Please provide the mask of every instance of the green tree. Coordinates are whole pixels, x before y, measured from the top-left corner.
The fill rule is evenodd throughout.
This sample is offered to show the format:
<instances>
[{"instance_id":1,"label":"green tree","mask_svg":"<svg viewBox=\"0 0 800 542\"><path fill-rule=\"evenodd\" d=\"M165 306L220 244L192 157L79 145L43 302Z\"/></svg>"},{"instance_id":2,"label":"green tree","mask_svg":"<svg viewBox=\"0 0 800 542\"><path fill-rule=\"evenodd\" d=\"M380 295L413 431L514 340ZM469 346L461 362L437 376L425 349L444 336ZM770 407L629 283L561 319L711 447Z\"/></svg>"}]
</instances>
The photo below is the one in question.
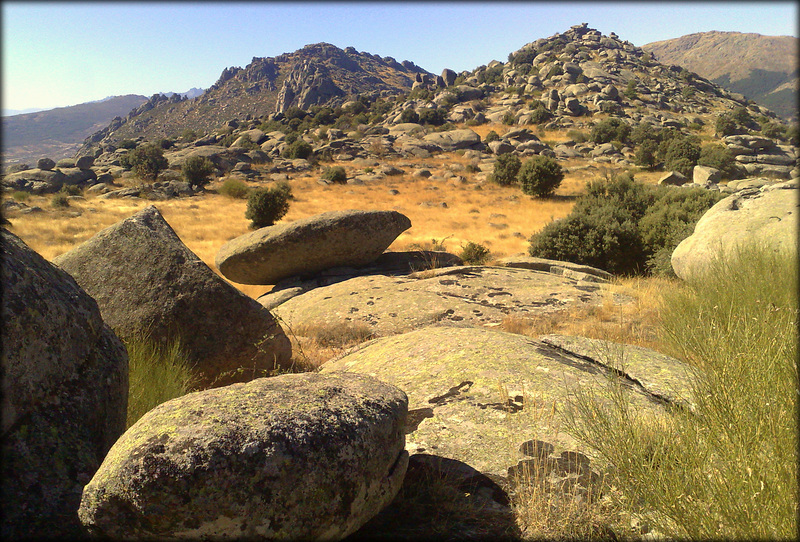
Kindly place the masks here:
<instances>
[{"instance_id":1,"label":"green tree","mask_svg":"<svg viewBox=\"0 0 800 542\"><path fill-rule=\"evenodd\" d=\"M498 156L495 162L491 180L496 183L505 186L517 183L517 176L522 164L517 155L508 153Z\"/></svg>"},{"instance_id":2,"label":"green tree","mask_svg":"<svg viewBox=\"0 0 800 542\"><path fill-rule=\"evenodd\" d=\"M563 170L556 160L545 156L534 156L523 164L520 169L517 176L518 181L521 186L523 193L538 197L546 197L552 195L555 190L560 184L564 177Z\"/></svg>"},{"instance_id":3,"label":"green tree","mask_svg":"<svg viewBox=\"0 0 800 542\"><path fill-rule=\"evenodd\" d=\"M163 156L163 152L160 146L150 143L141 145L127 154L127 161L130 165L133 172L139 177L144 180L152 181L156 180L160 172L168 167L168 160Z\"/></svg>"},{"instance_id":4,"label":"green tree","mask_svg":"<svg viewBox=\"0 0 800 542\"><path fill-rule=\"evenodd\" d=\"M253 190L248 197L245 218L251 220L250 229L256 229L272 225L283 217L288 211L291 192L280 186L276 186L271 188L265 188Z\"/></svg>"},{"instance_id":5,"label":"green tree","mask_svg":"<svg viewBox=\"0 0 800 542\"><path fill-rule=\"evenodd\" d=\"M205 186L209 181L214 169L214 165L207 157L197 156L190 156L185 161L182 167L182 174L184 179L192 188Z\"/></svg>"}]
</instances>

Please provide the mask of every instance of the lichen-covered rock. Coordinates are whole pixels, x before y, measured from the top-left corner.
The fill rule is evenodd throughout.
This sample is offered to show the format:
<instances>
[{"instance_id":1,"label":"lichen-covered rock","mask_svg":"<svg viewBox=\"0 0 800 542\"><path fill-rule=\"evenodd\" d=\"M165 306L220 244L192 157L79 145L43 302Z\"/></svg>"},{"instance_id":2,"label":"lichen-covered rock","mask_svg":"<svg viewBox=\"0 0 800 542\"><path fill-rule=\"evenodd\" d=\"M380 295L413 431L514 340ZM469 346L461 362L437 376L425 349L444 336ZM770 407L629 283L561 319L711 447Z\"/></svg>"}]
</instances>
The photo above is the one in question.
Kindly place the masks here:
<instances>
[{"instance_id":1,"label":"lichen-covered rock","mask_svg":"<svg viewBox=\"0 0 800 542\"><path fill-rule=\"evenodd\" d=\"M149 206L131 217L100 232L82 244L55 258L53 262L72 275L97 302L107 323L124 339L146 335L159 342L168 342L179 337L183 348L196 364L202 380L201 385L220 385L249 379L290 363L291 346L286 335L269 312L254 300L241 293L216 274L186 247L154 206Z\"/></svg>"},{"instance_id":2,"label":"lichen-covered rock","mask_svg":"<svg viewBox=\"0 0 800 542\"><path fill-rule=\"evenodd\" d=\"M693 234L681 242L674 251L671 258L672 267L677 276L685 280L701 272L715 256L728 254L739 245L753 242L766 244L780 250L785 250L798 254L798 228L800 224L800 192L796 183L786 182L742 190L729 196L718 202L705 213L697 223Z\"/></svg>"},{"instance_id":3,"label":"lichen-covered rock","mask_svg":"<svg viewBox=\"0 0 800 542\"><path fill-rule=\"evenodd\" d=\"M109 449L125 428L128 391L128 358L123 345L102 319L96 302L84 292L68 274L49 263L9 232L2 229L2 470L0 498L3 507L1 535L3 539L54 537L74 538L83 532L77 514L82 486L92 477Z\"/></svg>"},{"instance_id":4,"label":"lichen-covered rock","mask_svg":"<svg viewBox=\"0 0 800 542\"><path fill-rule=\"evenodd\" d=\"M404 433L408 397L397 388L365 375L304 373L284 375L190 394L164 403L146 414L119 439L84 492L78 516L91 532L113 538L242 539L336 540L353 533L393 499L402 483L408 463Z\"/></svg>"},{"instance_id":5,"label":"lichen-covered rock","mask_svg":"<svg viewBox=\"0 0 800 542\"><path fill-rule=\"evenodd\" d=\"M400 233L411 227L411 222L406 216L395 211L368 211L350 210L328 212L292 222L266 227L233 239L221 247L216 256L215 263L222 274L232 281L243 284L274 284L283 279L297 275L310 275L328 268L344 266L358 267L369 264L379 257Z\"/></svg>"},{"instance_id":6,"label":"lichen-covered rock","mask_svg":"<svg viewBox=\"0 0 800 542\"><path fill-rule=\"evenodd\" d=\"M546 336L538 339L482 328L463 328L430 326L404 334L376 339L345 355L321 366L322 375L349 372L372 375L405 391L409 399L407 450L411 453L431 453L463 462L484 473L502 476L521 459L520 444L535 438L550 445L555 453L573 450L592 456L592 452L564 431L567 410L575 392L595 393L603 401L612 401L606 393L612 377L622 376L623 389L637 413L659 416L666 413L666 405L692 405L688 367L677 360L643 348L581 338Z\"/></svg>"}]
</instances>

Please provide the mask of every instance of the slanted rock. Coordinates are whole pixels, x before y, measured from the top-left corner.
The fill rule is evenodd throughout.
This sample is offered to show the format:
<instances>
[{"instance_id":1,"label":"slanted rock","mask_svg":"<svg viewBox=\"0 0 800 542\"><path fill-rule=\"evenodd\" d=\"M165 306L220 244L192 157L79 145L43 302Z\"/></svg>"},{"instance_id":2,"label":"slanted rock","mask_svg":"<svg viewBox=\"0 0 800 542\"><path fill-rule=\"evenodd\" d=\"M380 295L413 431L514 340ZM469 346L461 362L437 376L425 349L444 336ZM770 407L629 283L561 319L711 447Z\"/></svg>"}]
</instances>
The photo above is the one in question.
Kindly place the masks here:
<instances>
[{"instance_id":1,"label":"slanted rock","mask_svg":"<svg viewBox=\"0 0 800 542\"><path fill-rule=\"evenodd\" d=\"M344 266L356 267L366 265L377 259L399 234L411 227L411 222L406 216L395 211L369 211L351 210L328 212L293 222L266 227L233 239L221 247L216 256L215 263L222 274L231 281L244 284L274 284L283 279L297 275L310 275L328 268Z\"/></svg>"},{"instance_id":2,"label":"slanted rock","mask_svg":"<svg viewBox=\"0 0 800 542\"><path fill-rule=\"evenodd\" d=\"M510 314L525 316L554 313L576 305L587 306L602 303L603 296L599 285L594 282L576 280L563 275L540 271L499 267L478 267L462 266L428 270L404 276L369 275L357 277L307 291L288 300L274 308L273 312L292 328L300 324L325 326L345 321L365 323L371 326L377 335L391 335L439 322L446 322L461 326L476 326L497 325Z\"/></svg>"},{"instance_id":3,"label":"slanted rock","mask_svg":"<svg viewBox=\"0 0 800 542\"><path fill-rule=\"evenodd\" d=\"M481 144L481 139L479 135L470 129L460 129L441 132L435 132L424 136L423 141L436 145L444 151L449 152L461 149L467 149L480 148Z\"/></svg>"},{"instance_id":4,"label":"slanted rock","mask_svg":"<svg viewBox=\"0 0 800 542\"><path fill-rule=\"evenodd\" d=\"M84 489L79 516L93 534L117 538L334 540L344 538L367 522L392 500L402 484L408 463L404 432L408 398L401 390L365 375L304 373L284 375L190 394L164 403L146 414L117 441L93 479Z\"/></svg>"},{"instance_id":5,"label":"slanted rock","mask_svg":"<svg viewBox=\"0 0 800 542\"><path fill-rule=\"evenodd\" d=\"M578 338L543 337L538 339L481 328L456 328L444 326L431 326L404 334L374 340L343 356L321 366L321 373L353 372L375 376L407 392L409 400L406 449L411 453L431 453L463 462L483 473L502 476L521 459L520 445L534 438L549 444L551 452L578 451L591 457L593 453L562 430L572 394L578 389L603 396L611 377L621 373L624 390L636 412L657 416L665 413L667 404L690 407L689 369L680 362L651 350L601 341ZM611 401L607 394L602 401Z\"/></svg>"},{"instance_id":6,"label":"slanted rock","mask_svg":"<svg viewBox=\"0 0 800 542\"><path fill-rule=\"evenodd\" d=\"M14 235L2 229L2 346L2 474L0 488L3 511L0 532L3 539L74 538L83 533L77 514L81 487L91 479L109 449L125 428L128 391L128 358L123 345L102 319L96 302L79 287L73 278L38 255Z\"/></svg>"},{"instance_id":7,"label":"slanted rock","mask_svg":"<svg viewBox=\"0 0 800 542\"><path fill-rule=\"evenodd\" d=\"M705 213L697 223L693 234L681 242L672 254L671 261L673 269L677 276L685 280L702 272L712 259L721 254L730 254L737 246L751 242L761 243L796 254L798 249L798 227L800 223L800 201L798 197L798 187L796 182L785 182L741 190L718 202Z\"/></svg>"},{"instance_id":8,"label":"slanted rock","mask_svg":"<svg viewBox=\"0 0 800 542\"><path fill-rule=\"evenodd\" d=\"M504 258L499 261L500 264L508 267L528 269L562 275L579 281L598 282L606 283L613 277L611 273L594 267L568 262L547 259L522 255L517 255Z\"/></svg>"},{"instance_id":9,"label":"slanted rock","mask_svg":"<svg viewBox=\"0 0 800 542\"><path fill-rule=\"evenodd\" d=\"M718 169L708 166L696 165L693 169L693 183L695 184L704 186L720 182L721 178L721 174Z\"/></svg>"},{"instance_id":10,"label":"slanted rock","mask_svg":"<svg viewBox=\"0 0 800 542\"><path fill-rule=\"evenodd\" d=\"M679 172L675 171L670 171L657 180L659 185L663 185L682 186L688 182L688 178Z\"/></svg>"},{"instance_id":11,"label":"slanted rock","mask_svg":"<svg viewBox=\"0 0 800 542\"><path fill-rule=\"evenodd\" d=\"M154 206L149 206L131 217L100 232L86 242L55 258L53 262L72 275L97 302L106 321L123 339L148 334L153 340L165 342L178 338L187 354L196 362L202 378L202 385L221 384L245 380L275 368L288 366L291 354L290 342L270 313L255 301L241 293L217 275L186 247Z\"/></svg>"}]
</instances>

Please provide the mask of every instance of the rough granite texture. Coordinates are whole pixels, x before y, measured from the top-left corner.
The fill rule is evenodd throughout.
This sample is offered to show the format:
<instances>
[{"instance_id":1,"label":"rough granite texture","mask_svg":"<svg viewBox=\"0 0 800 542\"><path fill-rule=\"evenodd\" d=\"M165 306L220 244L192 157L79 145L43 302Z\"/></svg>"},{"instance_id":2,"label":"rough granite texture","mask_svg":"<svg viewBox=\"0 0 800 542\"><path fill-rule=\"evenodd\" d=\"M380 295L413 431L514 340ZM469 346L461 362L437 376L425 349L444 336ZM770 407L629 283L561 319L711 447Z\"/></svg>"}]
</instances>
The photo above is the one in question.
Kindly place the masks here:
<instances>
[{"instance_id":1,"label":"rough granite texture","mask_svg":"<svg viewBox=\"0 0 800 542\"><path fill-rule=\"evenodd\" d=\"M321 373L351 372L372 375L405 391L409 399L408 438L406 448L410 453L428 453L461 461L484 473L502 476L521 459L520 444L535 439L548 444L555 453L577 450L591 457L591 450L584 449L564 430L566 409L574 391L602 393L618 373L610 368L632 367L631 375L623 371L623 383L637 412L657 416L663 414L667 403L689 405L688 368L680 362L646 349L607 343L603 349L598 341L549 336L546 341L482 328L457 328L446 326L430 326L409 333L372 340L350 353L322 365Z\"/></svg>"},{"instance_id":2,"label":"rough granite texture","mask_svg":"<svg viewBox=\"0 0 800 542\"><path fill-rule=\"evenodd\" d=\"M328 212L292 222L266 227L233 239L220 248L215 259L216 266L225 277L234 282L245 284L274 284L283 279L297 275L311 275L328 268L346 266L359 267L375 261L401 233L411 227L411 222L406 216L394 211L368 211L350 210Z\"/></svg>"},{"instance_id":3,"label":"rough granite texture","mask_svg":"<svg viewBox=\"0 0 800 542\"><path fill-rule=\"evenodd\" d=\"M677 276L685 280L701 272L716 255L727 254L741 244L753 241L762 243L797 254L798 248L798 229L800 225L800 192L795 181L740 191L721 200L705 213L697 223L693 234L681 242L674 251L671 258L672 267Z\"/></svg>"},{"instance_id":4,"label":"rough granite texture","mask_svg":"<svg viewBox=\"0 0 800 542\"><path fill-rule=\"evenodd\" d=\"M84 292L68 274L49 263L4 228L2 234L2 442L2 469L0 481L0 499L3 508L1 534L3 539L38 538L73 538L84 533L76 515L82 487L94 474L108 450L125 429L128 389L128 359L124 346L102 319L96 302Z\"/></svg>"},{"instance_id":5,"label":"rough granite texture","mask_svg":"<svg viewBox=\"0 0 800 542\"><path fill-rule=\"evenodd\" d=\"M201 374L203 387L247 380L290 363L291 345L283 330L268 311L253 299L244 295L216 274L187 248L154 206L149 206L127 219L101 231L87 241L54 259L54 263L69 273L97 302L107 323L123 338L147 335L157 341L165 342L177 337Z\"/></svg>"},{"instance_id":6,"label":"rough granite texture","mask_svg":"<svg viewBox=\"0 0 800 542\"><path fill-rule=\"evenodd\" d=\"M214 539L268 538L298 540L327 540L343 538L358 529L392 500L402 484L408 462L404 446L404 426L407 410L407 397L401 390L365 375L304 373L285 375L193 393L162 404L145 415L118 440L85 490L78 515L91 533L115 538Z\"/></svg>"}]
</instances>

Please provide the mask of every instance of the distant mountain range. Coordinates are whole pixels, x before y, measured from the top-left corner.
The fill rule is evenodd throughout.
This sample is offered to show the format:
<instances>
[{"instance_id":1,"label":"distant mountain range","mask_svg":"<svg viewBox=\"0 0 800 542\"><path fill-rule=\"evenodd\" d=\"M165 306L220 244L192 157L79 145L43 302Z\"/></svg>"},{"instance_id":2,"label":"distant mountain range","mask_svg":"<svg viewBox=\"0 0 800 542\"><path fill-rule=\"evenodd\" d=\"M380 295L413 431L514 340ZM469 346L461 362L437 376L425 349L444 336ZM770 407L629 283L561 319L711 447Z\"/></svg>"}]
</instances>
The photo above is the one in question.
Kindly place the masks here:
<instances>
[{"instance_id":1,"label":"distant mountain range","mask_svg":"<svg viewBox=\"0 0 800 542\"><path fill-rule=\"evenodd\" d=\"M652 53L659 62L682 66L728 89L769 108L786 119L797 118L798 112L797 94L798 90L798 38L787 36L765 36L753 33L725 32L712 31L692 34L678 38L650 43L641 47L645 50Z\"/></svg>"}]
</instances>

